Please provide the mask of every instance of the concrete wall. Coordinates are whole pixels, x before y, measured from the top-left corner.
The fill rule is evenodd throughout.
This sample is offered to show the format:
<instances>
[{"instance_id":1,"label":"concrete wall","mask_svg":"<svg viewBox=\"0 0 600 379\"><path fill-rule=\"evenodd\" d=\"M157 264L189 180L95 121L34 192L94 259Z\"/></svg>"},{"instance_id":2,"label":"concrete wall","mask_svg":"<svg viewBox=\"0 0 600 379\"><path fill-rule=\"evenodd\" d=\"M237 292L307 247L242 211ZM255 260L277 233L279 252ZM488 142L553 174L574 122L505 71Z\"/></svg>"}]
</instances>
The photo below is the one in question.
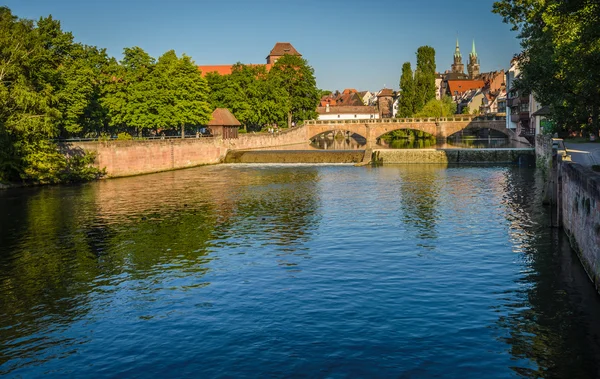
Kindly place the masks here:
<instances>
[{"instance_id":1,"label":"concrete wall","mask_svg":"<svg viewBox=\"0 0 600 379\"><path fill-rule=\"evenodd\" d=\"M534 149L524 148L520 149L420 149L374 150L372 159L374 163L387 164L394 164L409 163L413 164L436 163L518 163L533 162L534 156Z\"/></svg>"},{"instance_id":2,"label":"concrete wall","mask_svg":"<svg viewBox=\"0 0 600 379\"><path fill-rule=\"evenodd\" d=\"M569 237L573 248L577 253L585 269L596 288L600 293L600 174L578 164L566 161L558 163L558 197L557 208L559 212L559 223Z\"/></svg>"},{"instance_id":3,"label":"concrete wall","mask_svg":"<svg viewBox=\"0 0 600 379\"><path fill-rule=\"evenodd\" d=\"M129 176L196 166L208 164L214 164L222 162L229 150L256 149L307 143L305 127L297 127L283 132L275 133L241 134L238 139L202 138L151 140L80 142L62 144L68 149L80 149L96 153L96 166L101 169L105 169L108 177L114 177Z\"/></svg>"}]
</instances>

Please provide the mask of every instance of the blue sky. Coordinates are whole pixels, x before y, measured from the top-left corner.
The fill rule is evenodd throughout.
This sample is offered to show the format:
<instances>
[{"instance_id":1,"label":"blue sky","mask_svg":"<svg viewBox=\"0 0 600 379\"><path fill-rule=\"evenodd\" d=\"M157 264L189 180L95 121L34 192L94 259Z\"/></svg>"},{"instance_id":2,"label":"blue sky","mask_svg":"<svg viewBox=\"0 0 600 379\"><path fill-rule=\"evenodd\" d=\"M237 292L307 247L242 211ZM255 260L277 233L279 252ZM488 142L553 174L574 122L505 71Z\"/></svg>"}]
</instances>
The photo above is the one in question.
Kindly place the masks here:
<instances>
[{"instance_id":1,"label":"blue sky","mask_svg":"<svg viewBox=\"0 0 600 379\"><path fill-rule=\"evenodd\" d=\"M380 0L376 1L342 0L253 0L101 0L5 0L2 4L8 6L18 17L33 19L49 15L61 21L63 29L72 32L78 42L106 48L109 54L120 59L124 47L139 46L156 58L170 49L189 55L200 65L241 63L263 63L275 42L291 42L315 70L318 87L325 89L355 88L359 90L378 90L384 87L397 89L402 65L405 61L416 62L415 52L421 44L435 47L438 72L450 69L457 33L459 38L465 64L474 38L480 59L482 72L508 67L511 57L520 50L516 34L496 15L491 13L493 0L469 0L453 1L431 0Z\"/></svg>"}]
</instances>

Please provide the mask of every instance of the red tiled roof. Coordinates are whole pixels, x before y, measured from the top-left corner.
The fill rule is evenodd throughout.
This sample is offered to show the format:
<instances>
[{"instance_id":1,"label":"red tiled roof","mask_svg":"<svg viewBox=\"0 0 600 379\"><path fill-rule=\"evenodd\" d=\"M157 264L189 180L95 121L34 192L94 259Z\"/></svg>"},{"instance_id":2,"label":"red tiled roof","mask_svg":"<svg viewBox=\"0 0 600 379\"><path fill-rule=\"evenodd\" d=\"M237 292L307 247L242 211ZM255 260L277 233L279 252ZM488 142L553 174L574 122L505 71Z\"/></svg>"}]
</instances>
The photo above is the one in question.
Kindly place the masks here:
<instances>
[{"instance_id":1,"label":"red tiled roof","mask_svg":"<svg viewBox=\"0 0 600 379\"><path fill-rule=\"evenodd\" d=\"M378 95L379 97L384 96L393 96L393 91L394 90L385 88L386 89L382 89Z\"/></svg>"},{"instance_id":2,"label":"red tiled roof","mask_svg":"<svg viewBox=\"0 0 600 379\"><path fill-rule=\"evenodd\" d=\"M326 95L321 98L320 103L321 106L324 107L328 104L331 106L335 106L336 104L336 100L329 95Z\"/></svg>"},{"instance_id":3,"label":"red tiled roof","mask_svg":"<svg viewBox=\"0 0 600 379\"><path fill-rule=\"evenodd\" d=\"M229 110L225 108L217 108L212 114L212 120L206 126L240 126L241 124Z\"/></svg>"},{"instance_id":4,"label":"red tiled roof","mask_svg":"<svg viewBox=\"0 0 600 379\"><path fill-rule=\"evenodd\" d=\"M483 80L448 80L448 87L451 95L454 95L456 92L460 94L470 90L484 88L485 84Z\"/></svg>"},{"instance_id":5,"label":"red tiled roof","mask_svg":"<svg viewBox=\"0 0 600 379\"><path fill-rule=\"evenodd\" d=\"M344 94L348 94L357 93L357 90L352 88L348 89L344 89L342 93Z\"/></svg>"},{"instance_id":6,"label":"red tiled roof","mask_svg":"<svg viewBox=\"0 0 600 379\"><path fill-rule=\"evenodd\" d=\"M303 56L292 46L292 44L288 42L277 42L271 51L270 50L269 56L282 56L286 54L291 55Z\"/></svg>"},{"instance_id":7,"label":"red tiled roof","mask_svg":"<svg viewBox=\"0 0 600 379\"><path fill-rule=\"evenodd\" d=\"M234 65L207 65L205 66L198 66L198 68L201 72L202 77L205 77L207 73L211 72L215 72L221 75L231 75L232 71ZM249 64L245 66L253 67L262 66L266 67L267 72L272 68L273 64Z\"/></svg>"},{"instance_id":8,"label":"red tiled roof","mask_svg":"<svg viewBox=\"0 0 600 379\"><path fill-rule=\"evenodd\" d=\"M336 103L339 104L347 106L360 106L364 105L361 97L356 93L346 93L342 94L336 98Z\"/></svg>"}]
</instances>

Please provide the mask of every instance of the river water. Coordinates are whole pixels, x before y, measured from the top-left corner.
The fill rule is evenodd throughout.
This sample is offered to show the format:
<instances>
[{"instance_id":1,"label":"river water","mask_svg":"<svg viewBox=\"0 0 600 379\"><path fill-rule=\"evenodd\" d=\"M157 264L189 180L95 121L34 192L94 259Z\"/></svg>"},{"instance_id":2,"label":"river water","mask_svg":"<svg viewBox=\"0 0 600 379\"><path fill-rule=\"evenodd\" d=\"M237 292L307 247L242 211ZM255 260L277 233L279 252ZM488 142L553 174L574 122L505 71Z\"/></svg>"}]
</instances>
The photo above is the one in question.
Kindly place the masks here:
<instances>
[{"instance_id":1,"label":"river water","mask_svg":"<svg viewBox=\"0 0 600 379\"><path fill-rule=\"evenodd\" d=\"M78 185L20 189L0 192L0 374L9 377L290 377L504 378L509 377L588 378L599 376L600 302L563 235L547 227L549 217L536 194L541 184L533 170L511 166L452 167L421 165L370 167L302 165L220 165Z\"/></svg>"}]
</instances>

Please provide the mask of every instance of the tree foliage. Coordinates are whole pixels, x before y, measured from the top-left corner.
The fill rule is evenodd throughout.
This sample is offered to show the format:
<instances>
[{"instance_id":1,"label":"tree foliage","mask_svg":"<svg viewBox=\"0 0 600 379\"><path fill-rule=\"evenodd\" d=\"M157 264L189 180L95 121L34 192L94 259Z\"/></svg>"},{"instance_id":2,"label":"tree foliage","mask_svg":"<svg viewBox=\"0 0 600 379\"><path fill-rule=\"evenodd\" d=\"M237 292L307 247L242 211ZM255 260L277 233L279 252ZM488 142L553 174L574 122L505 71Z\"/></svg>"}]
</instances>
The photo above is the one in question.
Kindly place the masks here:
<instances>
[{"instance_id":1,"label":"tree foliage","mask_svg":"<svg viewBox=\"0 0 600 379\"><path fill-rule=\"evenodd\" d=\"M299 56L286 55L276 61L269 74L269 80L274 88L279 88L283 90L284 99L287 106L288 112L287 123L289 128L293 121L297 123L308 119L315 119L317 116L316 108L320 99L320 94L316 84L313 67L309 66L307 61Z\"/></svg>"},{"instance_id":2,"label":"tree foliage","mask_svg":"<svg viewBox=\"0 0 600 379\"><path fill-rule=\"evenodd\" d=\"M266 125L275 124L284 125L316 117L316 107L320 98L312 68L299 56L283 56L268 73L265 66L236 65L231 75L225 76L210 73L204 78L191 58L185 55L178 57L174 51L168 51L156 60L140 47L125 48L120 62L106 55L106 50L75 42L72 33L62 31L60 22L50 16L36 21L18 18L6 7L0 7L0 181L18 181L57 182L83 180L99 175L100 171L89 168L94 156L75 151L65 151L65 145L54 141L67 138L117 136L122 140L135 133L140 137L162 133L180 133L184 136L186 128L204 125L210 120L211 111L217 107L228 107L245 126L259 130Z\"/></svg>"},{"instance_id":3,"label":"tree foliage","mask_svg":"<svg viewBox=\"0 0 600 379\"><path fill-rule=\"evenodd\" d=\"M282 89L277 87L270 81L264 66L249 66L238 63L232 67L232 74L223 76L216 73L208 73L206 77L210 88L210 100L211 108L224 107L231 111L245 128L252 130L259 130L266 125L273 124L286 125L287 105L285 94Z\"/></svg>"},{"instance_id":4,"label":"tree foliage","mask_svg":"<svg viewBox=\"0 0 600 379\"><path fill-rule=\"evenodd\" d=\"M600 17L600 2L593 0L549 0L545 1L525 0L505 0L495 2L493 11L503 17L504 21L518 31L523 52L516 58L521 74L515 84L517 90L523 93L533 93L538 101L550 107L554 119L562 128L580 130L581 126L592 128L597 134L599 125L600 91Z\"/></svg>"},{"instance_id":5,"label":"tree foliage","mask_svg":"<svg viewBox=\"0 0 600 379\"><path fill-rule=\"evenodd\" d=\"M88 175L77 176L83 172L76 165L87 165L89 156L70 157L60 152L58 146L50 140L60 135L62 131L78 129L86 123L85 115L93 113L94 99L90 94L94 92L94 85L81 85L81 78L75 67L85 68L93 63L86 61L88 48L74 43L72 35L61 30L59 22L50 17L42 18L37 22L18 19L7 7L0 7L0 181L29 180L44 182L73 181L81 179ZM100 173L95 171L92 176Z\"/></svg>"},{"instance_id":6,"label":"tree foliage","mask_svg":"<svg viewBox=\"0 0 600 379\"><path fill-rule=\"evenodd\" d=\"M415 88L414 106L415 112L420 111L428 101L435 98L435 72L436 68L435 59L435 49L429 46L420 46L417 51L417 64L414 76Z\"/></svg>"},{"instance_id":7,"label":"tree foliage","mask_svg":"<svg viewBox=\"0 0 600 379\"><path fill-rule=\"evenodd\" d=\"M415 91L413 73L410 62L405 62L402 67L402 74L400 80L400 96L399 100L397 117L404 118L411 117L415 112Z\"/></svg>"},{"instance_id":8,"label":"tree foliage","mask_svg":"<svg viewBox=\"0 0 600 379\"><path fill-rule=\"evenodd\" d=\"M429 100L421 110L414 115L414 117L453 117L456 112L457 106L450 96L445 96L442 100L433 99Z\"/></svg>"}]
</instances>

